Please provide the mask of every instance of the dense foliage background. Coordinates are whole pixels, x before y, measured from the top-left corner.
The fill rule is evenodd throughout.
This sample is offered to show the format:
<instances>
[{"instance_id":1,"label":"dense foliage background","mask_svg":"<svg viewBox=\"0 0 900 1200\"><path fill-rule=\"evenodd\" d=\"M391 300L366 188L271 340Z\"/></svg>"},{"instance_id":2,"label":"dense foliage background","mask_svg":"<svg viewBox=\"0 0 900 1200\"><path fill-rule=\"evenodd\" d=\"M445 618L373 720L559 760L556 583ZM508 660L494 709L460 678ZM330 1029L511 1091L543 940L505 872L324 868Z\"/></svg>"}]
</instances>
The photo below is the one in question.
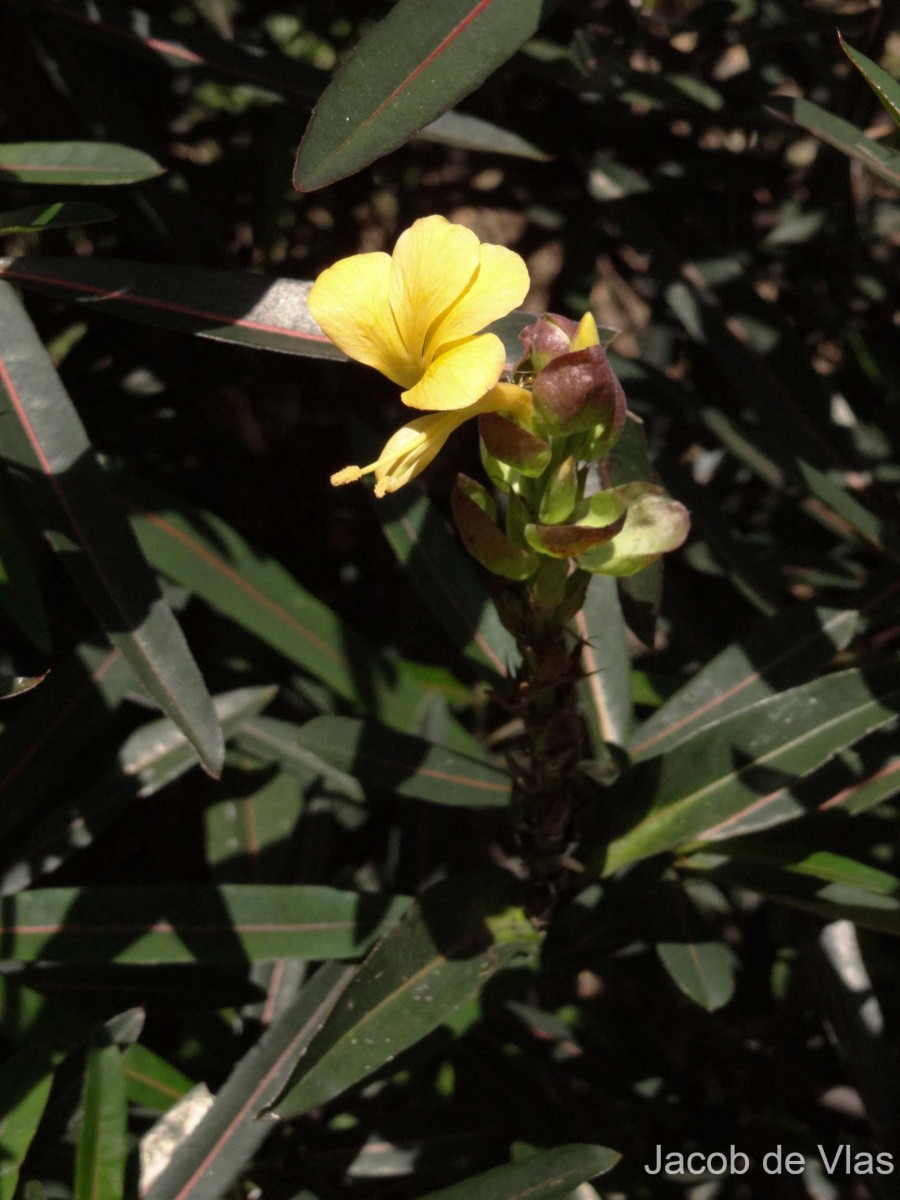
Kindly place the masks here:
<instances>
[{"instance_id":1,"label":"dense foliage background","mask_svg":"<svg viewBox=\"0 0 900 1200\"><path fill-rule=\"evenodd\" d=\"M2 904L0 1195L111 1197L234 1197L421 1197L512 1161L511 1174L461 1186L459 1196L576 1196L669 1197L891 1197L900 1178L898 784L898 523L897 92L845 54L837 37L897 78L900 46L887 0L675 0L501 4L497 34L462 46L482 84L421 135L377 125L386 154L313 191L292 188L293 160L312 106L355 45L392 10L386 2L157 1L142 11L105 0L36 0L1 5L0 259L0 599ZM517 864L503 809L517 731L504 708L513 644L493 614L484 577L458 547L446 519L455 471L480 474L475 434L466 426L414 488L376 504L365 486L332 491L327 477L398 426L396 388L312 337L303 284L341 255L390 246L416 217L438 212L525 256L533 280L526 311L584 312L619 332L610 352L662 483L692 511L691 541L667 561L659 620L655 572L621 592L599 578L574 634L585 638L591 794L574 858L589 865L583 891L559 911L538 951L530 930L491 925ZM647 1176L659 1145L664 1153L740 1149L753 1161L746 1176ZM357 960L387 932L356 993L387 1022L372 1034L372 1061L353 1056L369 1032L345 1005L317 1041L316 1028ZM203 1111L217 1100L175 1156L158 1138L163 1113ZM310 1071L278 1124L253 1118L279 1094L308 1043ZM825 1169L840 1147L892 1156L893 1171ZM401 0L402 53L427 58L429 27ZM437 55L428 120L459 98ZM800 1174L764 1174L763 1157L780 1146L805 1157ZM310 134L297 182L320 170ZM227 739L220 779L221 751L203 680ZM396 925L409 896L423 897L413 919ZM512 359L519 319L503 327ZM420 969L434 991L409 993ZM472 935L487 918L494 947Z\"/></svg>"}]
</instances>

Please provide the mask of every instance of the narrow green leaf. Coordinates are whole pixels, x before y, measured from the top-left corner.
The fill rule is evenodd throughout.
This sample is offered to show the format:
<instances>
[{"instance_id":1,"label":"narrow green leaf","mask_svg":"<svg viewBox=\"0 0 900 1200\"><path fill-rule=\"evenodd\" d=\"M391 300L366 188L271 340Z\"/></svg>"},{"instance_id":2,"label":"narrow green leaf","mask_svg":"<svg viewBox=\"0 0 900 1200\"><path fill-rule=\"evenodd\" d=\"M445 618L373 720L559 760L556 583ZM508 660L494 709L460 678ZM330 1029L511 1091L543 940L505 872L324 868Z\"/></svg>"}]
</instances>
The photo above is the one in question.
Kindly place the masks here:
<instances>
[{"instance_id":1,"label":"narrow green leaf","mask_svg":"<svg viewBox=\"0 0 900 1200\"><path fill-rule=\"evenodd\" d=\"M40 1048L26 1047L11 1055L0 1068L0 1200L12 1200L17 1188L20 1169L41 1121L53 1081L53 1073L50 1058L46 1051Z\"/></svg>"},{"instance_id":2,"label":"narrow green leaf","mask_svg":"<svg viewBox=\"0 0 900 1200\"><path fill-rule=\"evenodd\" d=\"M217 882L249 883L276 882L298 876L288 873L296 870L294 833L305 806L304 785L289 772L282 770L274 774L268 770L252 775L229 794L227 786L230 776L227 772L223 780L225 796L206 808L204 816L205 828L206 858L213 879ZM316 775L310 770L307 781L312 782ZM257 778L264 781L252 786Z\"/></svg>"},{"instance_id":3,"label":"narrow green leaf","mask_svg":"<svg viewBox=\"0 0 900 1200\"><path fill-rule=\"evenodd\" d=\"M0 928L6 959L22 961L164 963L200 961L245 963L283 957L319 960L357 956L397 922L408 900L314 886L171 886L61 888L25 891L3 901Z\"/></svg>"},{"instance_id":4,"label":"narrow green leaf","mask_svg":"<svg viewBox=\"0 0 900 1200\"><path fill-rule=\"evenodd\" d=\"M424 128L418 136L423 139L440 144L473 150L524 158L542 162L550 161L551 157L525 138L481 118L451 110L444 113Z\"/></svg>"},{"instance_id":5,"label":"narrow green leaf","mask_svg":"<svg viewBox=\"0 0 900 1200\"><path fill-rule=\"evenodd\" d=\"M143 686L194 743L204 767L214 776L220 772L225 749L210 699L180 629L138 547L103 470L97 462L78 415L36 333L10 285L0 281L0 326L4 330L0 357L0 449L23 496L111 640L119 648Z\"/></svg>"},{"instance_id":6,"label":"narrow green leaf","mask_svg":"<svg viewBox=\"0 0 900 1200\"><path fill-rule=\"evenodd\" d=\"M755 838L751 839L732 839L716 843L715 852L701 852L696 858L701 862L718 860L720 855L727 855L733 860L758 863L764 866L772 866L790 873L829 883L840 883L885 896L900 895L900 881L889 873L842 855L791 843L767 842ZM688 868L695 865L694 857L687 859Z\"/></svg>"},{"instance_id":7,"label":"narrow green leaf","mask_svg":"<svg viewBox=\"0 0 900 1200\"><path fill-rule=\"evenodd\" d=\"M573 621L574 631L583 642L582 661L585 677L580 687L592 742L596 753L607 742L623 747L627 742L632 720L630 656L628 650L626 631L615 580L594 574L589 584L584 606Z\"/></svg>"},{"instance_id":8,"label":"narrow green leaf","mask_svg":"<svg viewBox=\"0 0 900 1200\"><path fill-rule=\"evenodd\" d=\"M746 859L739 860L716 854L703 854L687 861L686 865L713 875L718 880L745 888L778 902L829 921L847 919L860 927L900 937L900 881L889 896L880 889L874 889L843 881L823 881L805 874Z\"/></svg>"},{"instance_id":9,"label":"narrow green leaf","mask_svg":"<svg viewBox=\"0 0 900 1200\"><path fill-rule=\"evenodd\" d=\"M459 1007L477 995L486 981L515 958L535 951L539 938L519 909L511 907L511 880L498 874L450 878L430 888L410 907L404 920L374 948L359 969L272 1108L280 1117L300 1114L335 1097L385 1065L436 1028Z\"/></svg>"},{"instance_id":10,"label":"narrow green leaf","mask_svg":"<svg viewBox=\"0 0 900 1200\"><path fill-rule=\"evenodd\" d=\"M779 96L769 98L766 103L767 107L780 116L786 117L847 155L861 162L882 179L896 186L900 186L900 155L866 136L863 131L815 104L804 99Z\"/></svg>"},{"instance_id":11,"label":"narrow green leaf","mask_svg":"<svg viewBox=\"0 0 900 1200\"><path fill-rule=\"evenodd\" d=\"M0 894L14 894L63 864L69 857L93 843L97 836L122 816L135 802L149 798L197 764L197 753L179 728L167 717L147 723L131 733L110 762L98 764L98 782L87 791L73 797L71 793L42 820L30 825L25 835L12 843L0 860ZM276 688L241 688L214 698L214 708L226 739L231 737L247 719L263 709L273 698Z\"/></svg>"},{"instance_id":12,"label":"narrow green leaf","mask_svg":"<svg viewBox=\"0 0 900 1200\"><path fill-rule=\"evenodd\" d=\"M353 173L398 146L478 86L534 34L549 6L546 0L446 0L438 6L430 0L400 0L380 23L366 36L348 63L339 71L319 101L300 147L293 182L299 191L315 190Z\"/></svg>"},{"instance_id":13,"label":"narrow green leaf","mask_svg":"<svg viewBox=\"0 0 900 1200\"><path fill-rule=\"evenodd\" d=\"M165 170L146 153L112 143L74 141L70 142L38 142L0 145L0 178L10 177L20 183L72 184L96 186L134 183L160 175Z\"/></svg>"},{"instance_id":14,"label":"narrow green leaf","mask_svg":"<svg viewBox=\"0 0 900 1200\"><path fill-rule=\"evenodd\" d=\"M428 1194L422 1200L567 1200L581 1184L606 1173L614 1167L621 1157L617 1152L602 1146L583 1144L569 1144L538 1153L513 1163L495 1168L457 1184Z\"/></svg>"},{"instance_id":15,"label":"narrow green leaf","mask_svg":"<svg viewBox=\"0 0 900 1200\"><path fill-rule=\"evenodd\" d=\"M509 803L510 783L507 773L487 764L463 757L420 738L397 732L371 722L336 716L325 716L313 719L298 730L297 742L339 769L367 784L372 784L401 795L449 806L476 807L502 807Z\"/></svg>"},{"instance_id":16,"label":"narrow green leaf","mask_svg":"<svg viewBox=\"0 0 900 1200\"><path fill-rule=\"evenodd\" d=\"M128 486L128 496L137 506L132 523L146 557L158 571L195 592L210 604L345 698L372 710L385 722L404 728L414 727L417 714L429 691L412 667L401 660L388 661L320 601L300 585L280 563L253 550L235 530L211 513L188 509L147 486Z\"/></svg>"},{"instance_id":17,"label":"narrow green leaf","mask_svg":"<svg viewBox=\"0 0 900 1200\"><path fill-rule=\"evenodd\" d=\"M74 1200L121 1200L124 1193L125 1168L127 1153L127 1095L122 1054L118 1046L111 1042L106 1031L101 1029L93 1040L89 1053L82 1094L82 1114L76 1150Z\"/></svg>"},{"instance_id":18,"label":"narrow green leaf","mask_svg":"<svg viewBox=\"0 0 900 1200\"><path fill-rule=\"evenodd\" d=\"M0 234L41 232L46 229L103 222L115 219L116 213L102 206L93 204L57 202L52 204L33 205L18 209L0 212Z\"/></svg>"},{"instance_id":19,"label":"narrow green leaf","mask_svg":"<svg viewBox=\"0 0 900 1200\"><path fill-rule=\"evenodd\" d=\"M299 779L303 785L309 785L318 779L327 789L352 802L361 803L365 802L365 792L360 782L354 777L336 767L298 741L302 726L276 718L260 716L244 723L238 735L238 746L267 763L276 763Z\"/></svg>"},{"instance_id":20,"label":"narrow green leaf","mask_svg":"<svg viewBox=\"0 0 900 1200\"><path fill-rule=\"evenodd\" d=\"M354 971L341 964L325 964L236 1066L199 1124L177 1147L167 1167L145 1195L148 1200L215 1200L226 1191L269 1134L279 1127L275 1122L256 1119L260 1111L275 1099L294 1066L320 1028Z\"/></svg>"},{"instance_id":21,"label":"narrow green leaf","mask_svg":"<svg viewBox=\"0 0 900 1200\"><path fill-rule=\"evenodd\" d=\"M667 752L705 726L714 724L774 693L788 690L818 673L840 651L850 643L859 625L859 614L854 610L827 609L797 604L756 625L746 637L723 650L640 727L628 748L635 761Z\"/></svg>"},{"instance_id":22,"label":"narrow green leaf","mask_svg":"<svg viewBox=\"0 0 900 1200\"><path fill-rule=\"evenodd\" d=\"M662 757L646 759L629 780L630 795L648 797L651 811L607 848L603 870L605 874L691 839L713 840L756 831L803 814L805 808L791 793L801 778L830 759L838 751L891 719L900 708L900 669L893 667L869 671L851 670L831 675L765 699L680 743Z\"/></svg>"},{"instance_id":23,"label":"narrow green leaf","mask_svg":"<svg viewBox=\"0 0 900 1200\"><path fill-rule=\"evenodd\" d=\"M346 361L346 356L323 335L308 313L306 301L312 283L298 280L273 278L242 271L219 271L146 262L132 262L110 259L75 259L27 256L19 258L0 258L0 275L25 286L81 306L85 309L211 339L288 353Z\"/></svg>"},{"instance_id":24,"label":"narrow green leaf","mask_svg":"<svg viewBox=\"0 0 900 1200\"><path fill-rule=\"evenodd\" d=\"M178 1069L140 1042L134 1042L124 1051L123 1060L128 1101L158 1112L165 1112L192 1088L193 1083Z\"/></svg>"},{"instance_id":25,"label":"narrow green leaf","mask_svg":"<svg viewBox=\"0 0 900 1200\"><path fill-rule=\"evenodd\" d=\"M861 73L895 123L900 127L900 84L886 71L862 53L849 45L838 32L839 41L843 51Z\"/></svg>"}]
</instances>

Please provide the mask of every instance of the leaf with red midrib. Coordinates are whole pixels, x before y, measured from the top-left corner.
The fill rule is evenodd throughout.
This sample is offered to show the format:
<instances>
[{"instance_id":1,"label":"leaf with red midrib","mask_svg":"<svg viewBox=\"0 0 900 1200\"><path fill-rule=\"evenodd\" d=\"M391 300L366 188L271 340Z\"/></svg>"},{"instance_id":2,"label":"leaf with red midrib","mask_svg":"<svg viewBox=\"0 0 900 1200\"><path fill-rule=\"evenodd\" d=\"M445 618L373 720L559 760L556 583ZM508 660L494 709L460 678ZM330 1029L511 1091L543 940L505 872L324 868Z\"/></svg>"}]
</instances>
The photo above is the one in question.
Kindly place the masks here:
<instances>
[{"instance_id":1,"label":"leaf with red midrib","mask_svg":"<svg viewBox=\"0 0 900 1200\"><path fill-rule=\"evenodd\" d=\"M96 459L82 423L28 317L10 285L0 281L0 327L3 331L0 367L0 452L51 546L55 549L110 639L122 653L148 693L185 733L209 773L219 775L224 755L222 735L208 693L177 622L142 555L108 479Z\"/></svg>"},{"instance_id":2,"label":"leaf with red midrib","mask_svg":"<svg viewBox=\"0 0 900 1200\"><path fill-rule=\"evenodd\" d=\"M319 101L303 139L294 172L294 186L300 191L311 191L348 176L398 146L477 87L535 33L550 4L546 0L400 0L364 39L348 63L340 70Z\"/></svg>"}]
</instances>

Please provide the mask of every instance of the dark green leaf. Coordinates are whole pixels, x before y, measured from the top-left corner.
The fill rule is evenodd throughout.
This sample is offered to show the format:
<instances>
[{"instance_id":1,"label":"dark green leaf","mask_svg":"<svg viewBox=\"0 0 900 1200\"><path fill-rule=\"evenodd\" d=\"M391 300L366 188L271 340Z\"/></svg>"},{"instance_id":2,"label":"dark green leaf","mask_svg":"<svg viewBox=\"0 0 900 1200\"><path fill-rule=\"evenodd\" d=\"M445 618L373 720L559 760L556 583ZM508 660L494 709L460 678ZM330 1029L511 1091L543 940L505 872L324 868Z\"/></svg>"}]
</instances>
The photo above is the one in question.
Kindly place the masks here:
<instances>
[{"instance_id":1,"label":"dark green leaf","mask_svg":"<svg viewBox=\"0 0 900 1200\"><path fill-rule=\"evenodd\" d=\"M125 1166L127 1153L127 1101L124 1069L121 1050L110 1039L105 1030L100 1030L94 1040L89 1052L82 1093L81 1120L76 1150L74 1200L121 1200L124 1193Z\"/></svg>"},{"instance_id":2,"label":"dark green leaf","mask_svg":"<svg viewBox=\"0 0 900 1200\"><path fill-rule=\"evenodd\" d=\"M644 760L630 780L631 794L648 796L651 811L607 848L604 874L692 839L717 839L756 831L801 815L806 809L791 793L799 779L830 759L838 751L891 719L900 708L900 669L892 667L864 672L853 670L831 675L765 699L680 743L662 757Z\"/></svg>"},{"instance_id":3,"label":"dark green leaf","mask_svg":"<svg viewBox=\"0 0 900 1200\"><path fill-rule=\"evenodd\" d=\"M895 123L900 127L900 83L865 55L848 44L839 33L838 37L843 51L859 70Z\"/></svg>"},{"instance_id":4,"label":"dark green leaf","mask_svg":"<svg viewBox=\"0 0 900 1200\"><path fill-rule=\"evenodd\" d=\"M278 1127L274 1122L256 1119L259 1112L277 1096L295 1064L310 1043L353 974L353 969L339 964L327 964L316 972L309 984L238 1063L198 1126L179 1144L168 1166L146 1194L147 1200L216 1200L226 1191L265 1139Z\"/></svg>"},{"instance_id":5,"label":"dark green leaf","mask_svg":"<svg viewBox=\"0 0 900 1200\"><path fill-rule=\"evenodd\" d=\"M426 891L410 909L402 922L373 949L350 983L272 1109L280 1116L296 1115L324 1103L392 1061L402 1051L417 1043L478 992L487 980L515 958L535 951L539 938L519 909L512 907L511 882L508 877L481 875L448 879Z\"/></svg>"},{"instance_id":6,"label":"dark green leaf","mask_svg":"<svg viewBox=\"0 0 900 1200\"><path fill-rule=\"evenodd\" d=\"M498 1167L460 1183L428 1194L423 1200L567 1200L579 1185L612 1169L621 1157L617 1152L601 1146L582 1144L571 1144L556 1147L510 1164Z\"/></svg>"},{"instance_id":7,"label":"dark green leaf","mask_svg":"<svg viewBox=\"0 0 900 1200\"><path fill-rule=\"evenodd\" d=\"M586 676L580 687L592 743L597 754L605 742L623 746L627 743L632 717L630 659L625 628L615 580L594 574L590 581L584 605L573 621L574 631L583 642L582 665Z\"/></svg>"},{"instance_id":8,"label":"dark green leaf","mask_svg":"<svg viewBox=\"0 0 900 1200\"><path fill-rule=\"evenodd\" d=\"M847 155L861 162L881 178L895 186L900 186L900 155L866 136L863 131L806 99L779 96L769 98L766 103L772 111L793 121Z\"/></svg>"},{"instance_id":9,"label":"dark green leaf","mask_svg":"<svg viewBox=\"0 0 900 1200\"><path fill-rule=\"evenodd\" d=\"M124 1069L128 1100L134 1104L160 1112L165 1112L194 1086L181 1071L139 1042L133 1042L124 1052Z\"/></svg>"},{"instance_id":10,"label":"dark green leaf","mask_svg":"<svg viewBox=\"0 0 900 1200\"><path fill-rule=\"evenodd\" d=\"M159 571L192 591L342 696L374 711L384 722L404 728L415 727L417 716L431 689L410 664L400 660L387 661L339 617L304 588L278 562L252 549L235 530L211 513L187 509L152 489L129 487L128 494L138 506L132 522L146 557Z\"/></svg>"},{"instance_id":11,"label":"dark green leaf","mask_svg":"<svg viewBox=\"0 0 900 1200\"><path fill-rule=\"evenodd\" d=\"M476 807L502 807L509 803L510 783L507 773L487 764L469 759L416 737L353 718L324 716L315 718L298 730L297 743L365 784L372 784L401 795L449 806Z\"/></svg>"},{"instance_id":12,"label":"dark green leaf","mask_svg":"<svg viewBox=\"0 0 900 1200\"><path fill-rule=\"evenodd\" d=\"M168 886L62 888L26 891L2 901L1 935L4 939L4 957L10 960L153 963L198 961L249 962L284 957L318 960L357 956L397 922L408 900L318 887L224 885L220 887Z\"/></svg>"},{"instance_id":13,"label":"dark green leaf","mask_svg":"<svg viewBox=\"0 0 900 1200\"><path fill-rule=\"evenodd\" d=\"M301 191L315 190L351 174L398 146L479 85L535 33L548 6L545 0L446 0L438 6L430 0L400 0L365 38L347 64L340 70L319 101L301 144L294 175L294 186Z\"/></svg>"},{"instance_id":14,"label":"dark green leaf","mask_svg":"<svg viewBox=\"0 0 900 1200\"><path fill-rule=\"evenodd\" d=\"M73 184L96 186L138 182L160 175L165 170L147 154L114 143L76 142L38 142L0 145L0 181L8 177L20 183Z\"/></svg>"},{"instance_id":15,"label":"dark green leaf","mask_svg":"<svg viewBox=\"0 0 900 1200\"><path fill-rule=\"evenodd\" d=\"M35 646L45 652L50 650L52 640L46 610L38 583L34 554L28 547L17 522L17 497L8 486L4 477L0 474L0 605Z\"/></svg>"},{"instance_id":16,"label":"dark green leaf","mask_svg":"<svg viewBox=\"0 0 900 1200\"><path fill-rule=\"evenodd\" d=\"M723 650L640 727L628 748L634 760L662 754L703 728L748 707L777 691L785 691L818 673L840 651L848 645L860 625L857 611L819 608L809 605L794 605L757 625L746 637Z\"/></svg>"},{"instance_id":17,"label":"dark green leaf","mask_svg":"<svg viewBox=\"0 0 900 1200\"><path fill-rule=\"evenodd\" d=\"M462 147L466 149L525 158L543 162L549 161L551 157L524 138L483 119L456 111L447 111L424 128L419 135L423 139L440 144Z\"/></svg>"},{"instance_id":18,"label":"dark green leaf","mask_svg":"<svg viewBox=\"0 0 900 1200\"><path fill-rule=\"evenodd\" d=\"M51 1061L45 1050L26 1046L7 1058L0 1069L0 1200L12 1200L17 1188L20 1169L42 1118L53 1080Z\"/></svg>"},{"instance_id":19,"label":"dark green leaf","mask_svg":"<svg viewBox=\"0 0 900 1200\"><path fill-rule=\"evenodd\" d=\"M105 474L95 458L82 423L36 333L10 285L0 281L0 326L4 330L0 359L0 449L23 496L111 640L118 647L151 697L183 729L209 773L219 775L224 753L222 735L202 679L178 625L138 547Z\"/></svg>"}]
</instances>

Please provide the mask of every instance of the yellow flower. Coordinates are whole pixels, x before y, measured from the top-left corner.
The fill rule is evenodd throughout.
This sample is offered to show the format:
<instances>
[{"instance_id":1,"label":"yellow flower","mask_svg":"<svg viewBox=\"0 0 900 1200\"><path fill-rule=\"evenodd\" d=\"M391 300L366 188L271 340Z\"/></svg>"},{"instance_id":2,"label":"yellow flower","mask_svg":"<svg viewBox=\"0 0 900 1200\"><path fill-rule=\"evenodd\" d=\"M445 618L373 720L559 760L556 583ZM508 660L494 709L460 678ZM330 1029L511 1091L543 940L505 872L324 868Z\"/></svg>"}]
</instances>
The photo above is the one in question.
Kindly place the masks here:
<instances>
[{"instance_id":1,"label":"yellow flower","mask_svg":"<svg viewBox=\"0 0 900 1200\"><path fill-rule=\"evenodd\" d=\"M309 310L326 335L350 357L374 367L403 388L400 399L410 407L432 413L409 422L391 437L377 460L365 467L350 466L331 477L334 485L348 483L374 471L378 497L403 486L429 464L456 427L483 412L504 411L525 420L530 413L531 393L512 384L498 383L506 361L503 344L495 334L479 332L522 302L530 284L522 258L504 247L481 243L473 232L438 215L418 220L399 237L392 256L381 252L360 254L340 261L320 275L309 294Z\"/></svg>"},{"instance_id":2,"label":"yellow flower","mask_svg":"<svg viewBox=\"0 0 900 1200\"><path fill-rule=\"evenodd\" d=\"M403 388L402 403L425 412L467 409L499 382L505 359L503 344L495 334L479 333L485 326L511 312L524 298L530 284L524 261L505 247L481 243L473 232L436 215L418 220L399 237L392 256L378 252L355 255L338 262L319 276L308 297L309 310L325 334L350 357L375 368Z\"/></svg>"}]
</instances>

